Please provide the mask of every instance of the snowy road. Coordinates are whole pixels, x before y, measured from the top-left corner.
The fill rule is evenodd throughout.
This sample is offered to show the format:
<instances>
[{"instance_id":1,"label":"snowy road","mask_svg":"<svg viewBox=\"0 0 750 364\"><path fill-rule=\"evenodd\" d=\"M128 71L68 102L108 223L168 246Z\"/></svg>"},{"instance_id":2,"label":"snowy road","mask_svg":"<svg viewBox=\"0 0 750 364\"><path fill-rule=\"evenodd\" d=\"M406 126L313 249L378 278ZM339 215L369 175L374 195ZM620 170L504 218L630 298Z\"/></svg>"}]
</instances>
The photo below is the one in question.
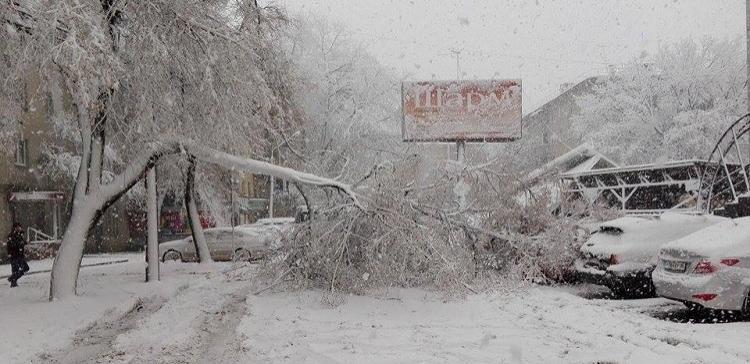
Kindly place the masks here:
<instances>
[{"instance_id":1,"label":"snowy road","mask_svg":"<svg viewBox=\"0 0 750 364\"><path fill-rule=\"evenodd\" d=\"M683 322L697 320L679 305L663 299L633 300L627 301L600 299L587 288L534 288L478 295L446 302L432 293L410 289L396 289L370 297L345 296L342 305L333 308L323 302L321 292L313 291L286 293L272 292L254 296L247 281L237 280L223 273L231 266L223 263L205 267L194 264L165 264L162 282L151 285L142 284L143 271L137 256L128 264L90 268L81 274L84 296L69 302L45 303L46 275L26 277L18 291L0 287L0 316L4 330L0 334L0 363L78 363L242 363L551 363L745 363L750 361L750 350L743 335L750 330L750 323L730 318L719 324L691 324Z\"/></svg>"}]
</instances>

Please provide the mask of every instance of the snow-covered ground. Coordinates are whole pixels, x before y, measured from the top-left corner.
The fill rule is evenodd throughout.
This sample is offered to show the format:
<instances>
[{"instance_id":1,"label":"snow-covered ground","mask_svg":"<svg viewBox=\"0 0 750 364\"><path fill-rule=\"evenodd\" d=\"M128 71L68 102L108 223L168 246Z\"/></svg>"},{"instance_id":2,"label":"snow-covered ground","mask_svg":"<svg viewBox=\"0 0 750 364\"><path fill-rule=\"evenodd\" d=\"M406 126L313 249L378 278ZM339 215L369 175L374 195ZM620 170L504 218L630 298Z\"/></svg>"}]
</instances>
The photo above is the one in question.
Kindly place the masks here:
<instances>
[{"instance_id":1,"label":"snow-covered ground","mask_svg":"<svg viewBox=\"0 0 750 364\"><path fill-rule=\"evenodd\" d=\"M26 363L35 358L40 362L47 361L39 354L47 354L70 345L77 331L85 329L106 317L118 318L140 305L141 300L168 300L179 292L209 280L227 265L218 263L205 267L195 264L162 264L162 282L144 284L145 272L144 254L136 254L119 254L85 258L84 263L99 263L127 259L127 263L92 266L81 269L78 289L80 297L60 302L48 302L49 288L49 273L41 273L22 277L17 288L10 289L8 281L4 279L0 282L0 363ZM47 269L51 263L47 261L30 262L31 271ZM0 266L9 273L9 266Z\"/></svg>"},{"instance_id":2,"label":"snow-covered ground","mask_svg":"<svg viewBox=\"0 0 750 364\"><path fill-rule=\"evenodd\" d=\"M331 308L329 296L317 291L255 293L255 289L228 263L218 263L204 267L197 264L173 263L162 265L162 283L143 284L143 255L127 255L129 263L84 268L81 272L81 297L63 302L47 303L48 275L40 274L22 278L18 290L0 285L0 363L50 362L57 363L95 362L100 363L241 363L540 363L745 363L750 361L750 349L743 334L750 331L750 323L730 318L715 324L686 323L701 318L688 313L681 305L662 299L632 300L609 300L590 287L555 288L536 287L469 296L464 299L445 300L431 292L413 289L393 289L366 297L352 296L336 297L340 304Z\"/></svg>"},{"instance_id":3,"label":"snow-covered ground","mask_svg":"<svg viewBox=\"0 0 750 364\"><path fill-rule=\"evenodd\" d=\"M244 344L250 362L328 363L625 363L747 363L750 359L750 346L746 345L744 335L750 328L750 323L729 323L713 325L676 323L653 318L658 312L680 314L683 307L662 299L624 301L584 299L565 289L533 288L505 293L476 295L463 300L445 302L432 294L416 290L398 290L380 298L348 297L343 305L332 309L321 303L321 294L316 292L289 293L249 298L250 314L244 319L238 331L246 336Z\"/></svg>"}]
</instances>

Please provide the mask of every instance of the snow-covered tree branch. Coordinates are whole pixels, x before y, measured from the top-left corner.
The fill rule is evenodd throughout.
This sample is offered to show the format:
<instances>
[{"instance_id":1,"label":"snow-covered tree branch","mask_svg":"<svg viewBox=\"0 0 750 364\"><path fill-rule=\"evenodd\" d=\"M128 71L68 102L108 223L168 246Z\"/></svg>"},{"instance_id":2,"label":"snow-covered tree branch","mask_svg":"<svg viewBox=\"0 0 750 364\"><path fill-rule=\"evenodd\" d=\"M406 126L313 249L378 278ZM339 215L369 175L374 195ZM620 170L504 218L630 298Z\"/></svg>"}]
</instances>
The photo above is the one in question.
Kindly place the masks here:
<instances>
[{"instance_id":1,"label":"snow-covered tree branch","mask_svg":"<svg viewBox=\"0 0 750 364\"><path fill-rule=\"evenodd\" d=\"M584 95L577 101L581 111L573 131L576 137L590 142L604 154L626 163L643 163L654 162L654 155L660 160L705 158L719 134L734 120L746 112L746 57L736 50L743 48L744 38L717 40L708 38L700 43L690 40L664 47L652 57L633 61L603 80L590 95Z\"/></svg>"}]
</instances>

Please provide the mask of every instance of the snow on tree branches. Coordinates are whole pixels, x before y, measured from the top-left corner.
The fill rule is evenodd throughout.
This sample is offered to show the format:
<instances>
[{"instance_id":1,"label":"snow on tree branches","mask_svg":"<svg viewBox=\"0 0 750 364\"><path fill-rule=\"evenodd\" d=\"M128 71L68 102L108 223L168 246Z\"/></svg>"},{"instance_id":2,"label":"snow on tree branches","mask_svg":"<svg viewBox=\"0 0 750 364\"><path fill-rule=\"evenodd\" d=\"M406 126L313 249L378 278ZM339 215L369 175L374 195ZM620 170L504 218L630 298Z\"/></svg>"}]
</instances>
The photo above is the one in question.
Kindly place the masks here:
<instances>
[{"instance_id":1,"label":"snow on tree branches","mask_svg":"<svg viewBox=\"0 0 750 364\"><path fill-rule=\"evenodd\" d=\"M719 133L726 129L729 123L745 113L746 107L746 60L742 52L736 51L744 47L744 37L730 40L719 40L707 39L700 43L688 40L662 48L651 60L640 59L629 64L601 81L592 94L580 97L577 101L580 110L574 132L585 141L590 141L604 154L627 163L642 163L706 157Z\"/></svg>"}]
</instances>

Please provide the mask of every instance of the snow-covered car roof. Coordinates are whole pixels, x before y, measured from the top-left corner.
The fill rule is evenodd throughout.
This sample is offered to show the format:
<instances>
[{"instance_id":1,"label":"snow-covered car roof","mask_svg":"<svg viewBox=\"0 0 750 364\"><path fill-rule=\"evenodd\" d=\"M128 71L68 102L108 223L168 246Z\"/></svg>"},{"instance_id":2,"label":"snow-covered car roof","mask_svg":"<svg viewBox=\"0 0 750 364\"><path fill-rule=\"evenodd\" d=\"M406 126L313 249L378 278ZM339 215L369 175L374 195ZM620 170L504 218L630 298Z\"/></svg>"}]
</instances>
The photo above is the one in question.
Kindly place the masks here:
<instances>
[{"instance_id":1,"label":"snow-covered car roof","mask_svg":"<svg viewBox=\"0 0 750 364\"><path fill-rule=\"evenodd\" d=\"M677 239L694 232L727 220L726 218L710 215L696 215L676 213L665 213L660 216L643 217L627 216L599 224L598 230L580 250L597 256L608 256L612 254L620 254L627 253L640 256L642 260L649 256L655 256L663 244Z\"/></svg>"},{"instance_id":2,"label":"snow-covered car roof","mask_svg":"<svg viewBox=\"0 0 750 364\"><path fill-rule=\"evenodd\" d=\"M291 217L280 217L278 218L264 218L260 219L255 222L256 225L269 225L288 224L293 223L295 222L295 218Z\"/></svg>"},{"instance_id":3,"label":"snow-covered car roof","mask_svg":"<svg viewBox=\"0 0 750 364\"><path fill-rule=\"evenodd\" d=\"M680 233L682 227L687 224L700 223L718 223L727 220L727 218L712 215L698 214L688 214L667 212L661 215L655 216L626 216L598 224L598 228L607 227L613 227L618 228L624 232L635 233L641 231L654 229L653 233L649 231L648 234L653 240L657 240L661 236L668 236ZM659 236L652 235L655 231Z\"/></svg>"},{"instance_id":4,"label":"snow-covered car roof","mask_svg":"<svg viewBox=\"0 0 750 364\"><path fill-rule=\"evenodd\" d=\"M743 257L750 256L750 216L736 219L730 219L698 231L666 244L661 248L683 251L706 257L719 257L734 256Z\"/></svg>"},{"instance_id":5,"label":"snow-covered car roof","mask_svg":"<svg viewBox=\"0 0 750 364\"><path fill-rule=\"evenodd\" d=\"M234 231L236 233L248 234L255 235L259 234L261 232L256 228L251 225L241 225L239 226L235 226L234 228L230 227L219 227L204 229L204 233L217 232L226 232L230 233Z\"/></svg>"}]
</instances>

